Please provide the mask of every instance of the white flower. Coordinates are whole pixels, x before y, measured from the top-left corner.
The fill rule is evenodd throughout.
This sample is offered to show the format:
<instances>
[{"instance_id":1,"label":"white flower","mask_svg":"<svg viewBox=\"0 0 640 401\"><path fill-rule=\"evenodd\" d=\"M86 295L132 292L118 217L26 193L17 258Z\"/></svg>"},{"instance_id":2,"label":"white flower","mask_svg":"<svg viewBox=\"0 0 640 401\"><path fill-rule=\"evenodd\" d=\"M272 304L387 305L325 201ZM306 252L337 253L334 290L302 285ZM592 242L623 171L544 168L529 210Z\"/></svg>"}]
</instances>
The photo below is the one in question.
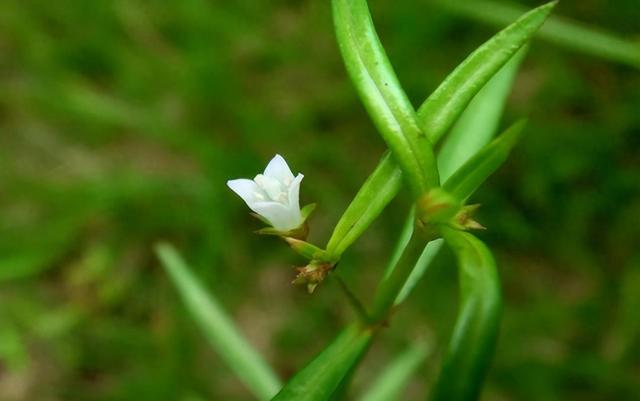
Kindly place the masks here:
<instances>
[{"instance_id":1,"label":"white flower","mask_svg":"<svg viewBox=\"0 0 640 401\"><path fill-rule=\"evenodd\" d=\"M276 155L269 163L262 174L258 174L253 180L245 179L227 180L227 186L244 200L250 209L268 221L277 231L289 231L300 227L304 221L299 204L299 190L303 175L299 173L295 178L283 157Z\"/></svg>"}]
</instances>

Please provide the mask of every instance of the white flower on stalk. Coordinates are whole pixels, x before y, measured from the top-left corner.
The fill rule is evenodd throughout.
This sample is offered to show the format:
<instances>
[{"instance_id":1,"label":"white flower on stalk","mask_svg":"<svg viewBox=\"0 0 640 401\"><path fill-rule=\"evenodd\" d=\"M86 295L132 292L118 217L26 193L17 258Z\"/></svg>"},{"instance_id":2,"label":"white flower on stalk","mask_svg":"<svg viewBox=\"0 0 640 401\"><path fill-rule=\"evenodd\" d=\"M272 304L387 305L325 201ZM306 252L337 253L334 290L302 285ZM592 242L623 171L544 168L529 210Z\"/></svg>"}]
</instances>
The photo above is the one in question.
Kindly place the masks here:
<instances>
[{"instance_id":1,"label":"white flower on stalk","mask_svg":"<svg viewBox=\"0 0 640 401\"><path fill-rule=\"evenodd\" d=\"M270 223L276 230L285 232L297 229L304 223L304 218L300 209L299 200L299 190L301 182L304 176L300 174L294 176L283 157L277 154L266 167L263 173L256 175L254 179L237 179L227 181L227 186L244 200L250 209Z\"/></svg>"}]
</instances>

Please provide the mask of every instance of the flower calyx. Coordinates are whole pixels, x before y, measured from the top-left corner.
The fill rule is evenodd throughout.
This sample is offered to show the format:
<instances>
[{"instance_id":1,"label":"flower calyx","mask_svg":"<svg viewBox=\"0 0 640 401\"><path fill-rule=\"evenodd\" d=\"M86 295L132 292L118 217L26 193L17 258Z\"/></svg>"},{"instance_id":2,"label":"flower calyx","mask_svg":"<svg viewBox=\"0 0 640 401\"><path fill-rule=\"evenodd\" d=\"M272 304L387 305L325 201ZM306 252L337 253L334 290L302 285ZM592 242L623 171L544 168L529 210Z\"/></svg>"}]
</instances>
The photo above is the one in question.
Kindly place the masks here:
<instances>
[{"instance_id":1,"label":"flower calyx","mask_svg":"<svg viewBox=\"0 0 640 401\"><path fill-rule=\"evenodd\" d=\"M299 254L310 261L306 266L296 268L298 273L296 277L293 281L293 284L307 284L307 290L310 294L314 292L316 288L325 278L328 273L334 269L338 262L338 260L332 257L327 251L307 242L294 238L288 237L283 238L290 246L294 250Z\"/></svg>"},{"instance_id":2,"label":"flower calyx","mask_svg":"<svg viewBox=\"0 0 640 401\"><path fill-rule=\"evenodd\" d=\"M296 268L298 274L292 282L292 284L298 285L306 285L308 293L311 294L315 291L316 287L325 279L329 272L330 272L335 268L336 264L312 260L308 265Z\"/></svg>"}]
</instances>

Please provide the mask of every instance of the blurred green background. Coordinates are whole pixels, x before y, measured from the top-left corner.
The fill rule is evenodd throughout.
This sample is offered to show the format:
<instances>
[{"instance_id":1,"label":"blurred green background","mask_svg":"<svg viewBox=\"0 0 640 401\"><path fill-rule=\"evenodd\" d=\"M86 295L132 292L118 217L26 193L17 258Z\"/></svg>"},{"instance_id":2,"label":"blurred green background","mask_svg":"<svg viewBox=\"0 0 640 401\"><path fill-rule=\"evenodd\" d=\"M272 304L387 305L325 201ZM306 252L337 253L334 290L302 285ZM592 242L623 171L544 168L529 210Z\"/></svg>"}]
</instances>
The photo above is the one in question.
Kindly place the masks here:
<instances>
[{"instance_id":1,"label":"blurred green background","mask_svg":"<svg viewBox=\"0 0 640 401\"><path fill-rule=\"evenodd\" d=\"M283 378L289 377L325 345L353 316L336 284L329 279L313 296L289 284L300 260L280 241L251 234L261 225L249 216L244 203L225 187L226 179L254 176L276 152L285 156L295 172L303 171L302 202L319 204L311 221L313 241L323 245L338 218L385 149L345 74L334 38L329 1L2 0L0 10L0 401L48 400L251 400L248 392L209 348L151 251L156 240L174 242L250 339ZM483 396L483 400L635 400L640 392L640 69L572 52L537 39L530 50L507 107L503 125L529 114L527 133L508 162L473 199L483 204L479 220L490 229L480 235L495 251L503 280L506 306L495 359ZM371 0L371 8L382 39L410 98L417 106L466 55L496 32L496 28L465 19L423 0ZM450 254L444 252L371 350L354 381L354 394L368 385L396 353L418 338L435 344L435 351L408 387L404 400L423 400L438 366L456 312L456 277ZM404 192L347 254L340 267L357 294L368 300L411 203ZM565 0L555 12L636 40L640 34L640 5L637 0ZM538 1L520 1L529 8Z\"/></svg>"}]
</instances>

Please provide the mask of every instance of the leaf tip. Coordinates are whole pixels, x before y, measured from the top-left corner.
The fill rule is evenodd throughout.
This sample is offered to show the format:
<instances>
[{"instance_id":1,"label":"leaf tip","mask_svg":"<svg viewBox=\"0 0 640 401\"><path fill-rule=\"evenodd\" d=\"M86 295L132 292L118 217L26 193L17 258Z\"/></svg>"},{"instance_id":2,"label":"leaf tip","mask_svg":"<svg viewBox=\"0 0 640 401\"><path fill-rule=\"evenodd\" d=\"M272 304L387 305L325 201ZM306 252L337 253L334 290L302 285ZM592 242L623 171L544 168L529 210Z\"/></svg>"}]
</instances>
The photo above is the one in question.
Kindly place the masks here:
<instances>
[{"instance_id":1,"label":"leaf tip","mask_svg":"<svg viewBox=\"0 0 640 401\"><path fill-rule=\"evenodd\" d=\"M163 241L157 241L153 246L153 250L157 257L162 260L168 253L172 252L173 248L171 244L169 242Z\"/></svg>"},{"instance_id":2,"label":"leaf tip","mask_svg":"<svg viewBox=\"0 0 640 401\"><path fill-rule=\"evenodd\" d=\"M543 9L549 13L558 5L559 1L560 0L554 0L552 1L547 3L541 6L540 5L540 9Z\"/></svg>"},{"instance_id":3,"label":"leaf tip","mask_svg":"<svg viewBox=\"0 0 640 401\"><path fill-rule=\"evenodd\" d=\"M503 139L506 144L508 149L510 149L514 147L520 138L524 129L528 122L528 118L522 118L517 121L509 127L507 131L502 135Z\"/></svg>"}]
</instances>

